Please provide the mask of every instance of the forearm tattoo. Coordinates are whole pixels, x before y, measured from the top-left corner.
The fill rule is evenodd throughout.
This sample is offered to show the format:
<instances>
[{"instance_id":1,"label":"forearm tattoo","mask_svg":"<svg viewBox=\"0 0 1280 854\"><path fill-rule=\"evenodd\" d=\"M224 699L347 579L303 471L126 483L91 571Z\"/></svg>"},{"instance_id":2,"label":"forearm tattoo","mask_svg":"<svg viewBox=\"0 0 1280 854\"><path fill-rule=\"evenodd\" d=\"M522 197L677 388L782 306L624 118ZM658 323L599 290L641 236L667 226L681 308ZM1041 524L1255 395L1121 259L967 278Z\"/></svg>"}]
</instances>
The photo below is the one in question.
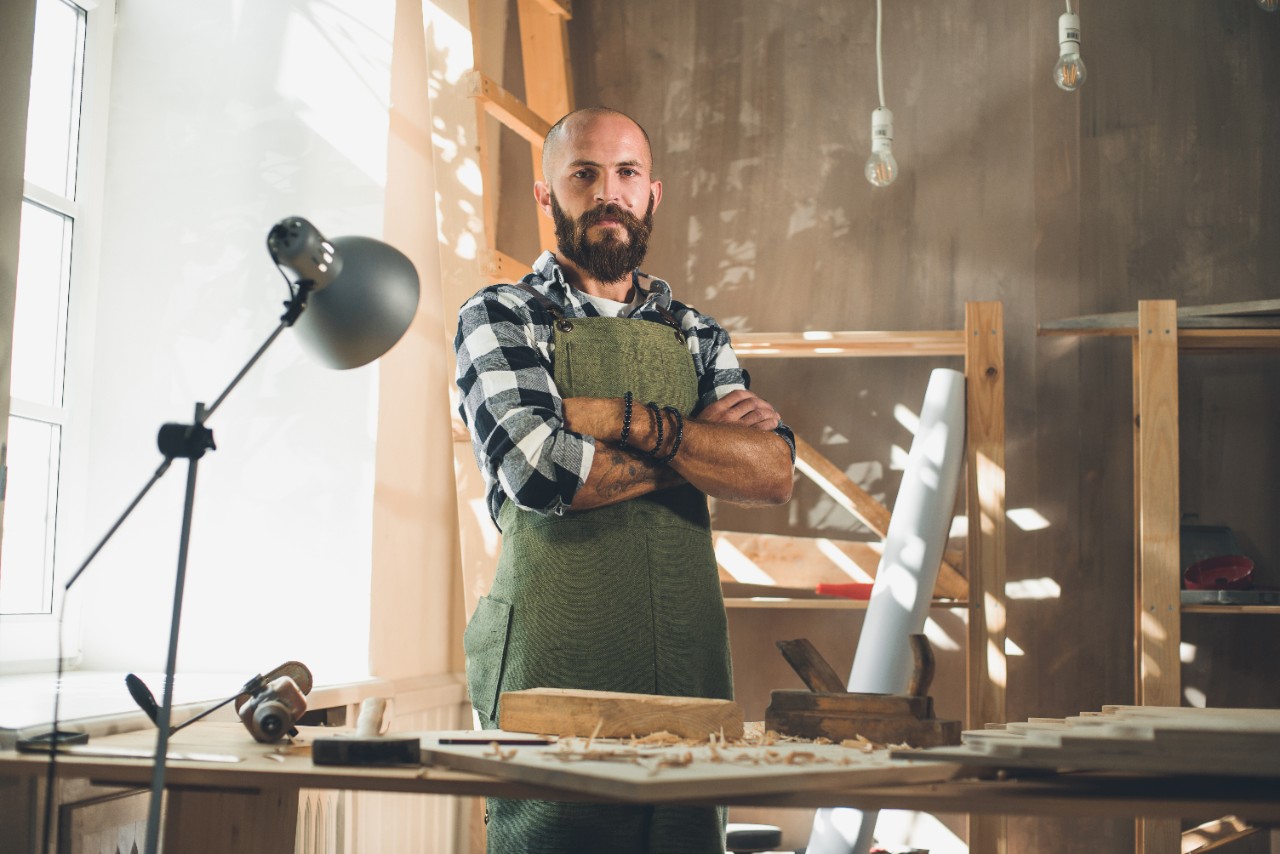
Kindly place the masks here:
<instances>
[{"instance_id":1,"label":"forearm tattoo","mask_svg":"<svg viewBox=\"0 0 1280 854\"><path fill-rule=\"evenodd\" d=\"M596 491L603 497L611 498L626 494L640 485L653 484L659 489L675 485L682 480L681 476L670 468L616 447L598 443L593 466L601 466L601 476Z\"/></svg>"}]
</instances>

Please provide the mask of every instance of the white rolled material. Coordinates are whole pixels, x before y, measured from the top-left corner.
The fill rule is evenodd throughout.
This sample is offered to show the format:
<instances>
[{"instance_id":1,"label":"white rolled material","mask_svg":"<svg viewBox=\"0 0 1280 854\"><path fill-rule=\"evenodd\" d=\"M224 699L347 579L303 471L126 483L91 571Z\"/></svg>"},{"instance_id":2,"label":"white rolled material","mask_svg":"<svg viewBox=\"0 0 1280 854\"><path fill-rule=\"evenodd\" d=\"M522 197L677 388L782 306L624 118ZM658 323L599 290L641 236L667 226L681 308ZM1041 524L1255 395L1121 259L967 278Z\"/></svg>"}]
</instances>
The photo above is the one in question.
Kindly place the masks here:
<instances>
[{"instance_id":1,"label":"white rolled material","mask_svg":"<svg viewBox=\"0 0 1280 854\"><path fill-rule=\"evenodd\" d=\"M913 665L908 635L922 633L939 570L953 513L961 465L964 457L965 389L963 373L948 369L933 370L898 495L895 501L880 562L848 682L848 691L862 693L905 694ZM812 854L861 854L869 849L876 813L842 808L819 810L807 849Z\"/></svg>"},{"instance_id":2,"label":"white rolled material","mask_svg":"<svg viewBox=\"0 0 1280 854\"><path fill-rule=\"evenodd\" d=\"M948 369L933 370L900 488L892 513L880 562L847 686L851 692L905 694L913 662L908 637L923 631L953 514L960 471L964 456L965 388L963 373Z\"/></svg>"}]
</instances>

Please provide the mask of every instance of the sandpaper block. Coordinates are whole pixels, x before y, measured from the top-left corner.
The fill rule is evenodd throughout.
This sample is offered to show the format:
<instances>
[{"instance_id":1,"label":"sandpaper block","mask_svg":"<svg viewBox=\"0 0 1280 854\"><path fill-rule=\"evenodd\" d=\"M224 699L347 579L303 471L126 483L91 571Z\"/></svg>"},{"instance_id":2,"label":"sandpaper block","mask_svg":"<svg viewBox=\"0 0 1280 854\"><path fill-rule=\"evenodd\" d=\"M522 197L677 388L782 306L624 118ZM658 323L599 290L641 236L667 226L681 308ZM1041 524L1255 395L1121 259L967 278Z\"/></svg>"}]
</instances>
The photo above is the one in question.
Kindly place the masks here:
<instances>
[{"instance_id":1,"label":"sandpaper block","mask_svg":"<svg viewBox=\"0 0 1280 854\"><path fill-rule=\"evenodd\" d=\"M341 766L364 766L371 767L421 764L421 747L419 737L376 736L372 737L349 736L317 737L312 744L312 760L314 765Z\"/></svg>"}]
</instances>

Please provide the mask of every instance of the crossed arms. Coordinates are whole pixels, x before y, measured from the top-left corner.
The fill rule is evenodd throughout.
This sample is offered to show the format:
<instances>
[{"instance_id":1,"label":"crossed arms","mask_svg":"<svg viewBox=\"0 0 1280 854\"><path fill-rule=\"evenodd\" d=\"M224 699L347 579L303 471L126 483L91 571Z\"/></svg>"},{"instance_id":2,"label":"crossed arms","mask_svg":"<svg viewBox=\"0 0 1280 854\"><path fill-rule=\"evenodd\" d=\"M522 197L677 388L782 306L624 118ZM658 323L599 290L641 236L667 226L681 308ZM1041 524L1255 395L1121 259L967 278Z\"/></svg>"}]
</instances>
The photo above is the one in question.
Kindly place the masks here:
<instances>
[{"instance_id":1,"label":"crossed arms","mask_svg":"<svg viewBox=\"0 0 1280 854\"><path fill-rule=\"evenodd\" d=\"M790 448L773 430L782 422L772 406L749 390L738 389L706 407L696 419L685 420L682 441L675 457L664 465L631 448L651 448L657 444L656 425L639 404L634 408L627 448L619 447L625 405L621 398L568 398L563 401L566 428L596 438L596 450L587 477L572 499L570 510L584 510L616 503L686 482L713 497L741 504L782 504L790 499L792 488L792 464ZM666 419L661 453L669 454L673 445L673 420Z\"/></svg>"}]
</instances>

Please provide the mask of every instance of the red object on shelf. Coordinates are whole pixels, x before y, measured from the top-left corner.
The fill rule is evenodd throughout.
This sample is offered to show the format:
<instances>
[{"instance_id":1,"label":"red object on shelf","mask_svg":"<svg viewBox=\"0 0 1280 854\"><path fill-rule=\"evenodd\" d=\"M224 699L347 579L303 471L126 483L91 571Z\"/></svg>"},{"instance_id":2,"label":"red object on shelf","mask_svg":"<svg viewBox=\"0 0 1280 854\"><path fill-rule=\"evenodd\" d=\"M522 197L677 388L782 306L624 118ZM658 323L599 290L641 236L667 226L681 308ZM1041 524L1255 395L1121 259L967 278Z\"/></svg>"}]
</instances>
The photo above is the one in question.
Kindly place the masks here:
<instances>
[{"instance_id":1,"label":"red object on shelf","mask_svg":"<svg viewBox=\"0 0 1280 854\"><path fill-rule=\"evenodd\" d=\"M1253 587L1251 578L1254 568L1253 561L1244 555L1224 555L1200 560L1188 567L1184 575L1185 587L1190 590L1243 590Z\"/></svg>"},{"instance_id":2,"label":"red object on shelf","mask_svg":"<svg viewBox=\"0 0 1280 854\"><path fill-rule=\"evenodd\" d=\"M820 595L834 596L858 600L869 600L873 587L872 583L818 583L814 591Z\"/></svg>"}]
</instances>

